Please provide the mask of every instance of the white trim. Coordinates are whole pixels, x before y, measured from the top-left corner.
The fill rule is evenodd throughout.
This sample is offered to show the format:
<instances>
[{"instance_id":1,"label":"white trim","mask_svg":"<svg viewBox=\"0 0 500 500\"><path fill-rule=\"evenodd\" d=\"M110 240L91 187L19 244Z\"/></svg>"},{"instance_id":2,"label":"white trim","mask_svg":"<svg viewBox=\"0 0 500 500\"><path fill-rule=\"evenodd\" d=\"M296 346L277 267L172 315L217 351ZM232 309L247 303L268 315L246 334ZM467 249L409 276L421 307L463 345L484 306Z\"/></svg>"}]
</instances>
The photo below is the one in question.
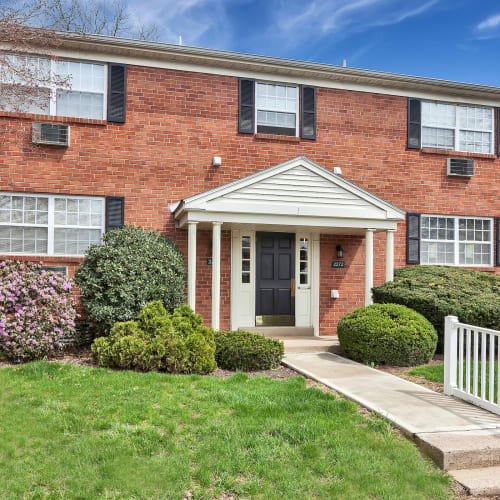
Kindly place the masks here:
<instances>
[{"instance_id":1,"label":"white trim","mask_svg":"<svg viewBox=\"0 0 500 500\"><path fill-rule=\"evenodd\" d=\"M376 208L385 212L385 217L380 217L380 213L371 218L386 220L403 220L405 212L391 204L338 175L331 172L305 157L301 156L256 173L210 190L190 197L182 201L177 207L174 217L179 218L184 211L195 210L205 211L210 208L210 201L217 212L224 209L232 211L251 213L251 209L246 203L239 207L237 201L219 207L214 201L235 191L258 183L271 177L300 166L305 168L335 185L342 188ZM300 206L300 202L295 212L297 215L320 216L325 216L325 209L311 209ZM346 209L342 211L343 215L351 213L354 219L363 215L359 209ZM277 206L269 207L259 206L267 213L278 214Z\"/></svg>"},{"instance_id":2,"label":"white trim","mask_svg":"<svg viewBox=\"0 0 500 500\"><path fill-rule=\"evenodd\" d=\"M41 228L47 228L47 253L25 252L2 252L2 255L36 256L59 257L83 257L85 254L62 254L54 252L55 229L89 229L94 230L101 229L101 238L105 231L105 222L106 216L105 197L64 194L27 193L0 191L0 195L21 197L26 198L47 198L48 202L48 208L47 212L48 220L47 224L16 223L6 222L0 222L0 227ZM102 202L101 222L101 226L58 225L54 223L55 211L55 207L54 200L57 198L69 199L98 200Z\"/></svg>"},{"instance_id":3,"label":"white trim","mask_svg":"<svg viewBox=\"0 0 500 500\"><path fill-rule=\"evenodd\" d=\"M194 221L188 221L188 260L187 293L187 301L192 310L195 311L196 305L196 278L197 256L197 226L198 222Z\"/></svg>"},{"instance_id":4,"label":"white trim","mask_svg":"<svg viewBox=\"0 0 500 500\"><path fill-rule=\"evenodd\" d=\"M251 55L231 52L103 36L71 33L62 33L65 46L53 51L60 57L83 59L107 62L111 60L118 63L211 74L269 80L276 80L276 75L280 75L279 79L285 82L381 94L428 99L447 99L474 104L499 106L500 100L500 89L497 87L457 82L352 68L344 68L332 65Z\"/></svg>"},{"instance_id":5,"label":"white trim","mask_svg":"<svg viewBox=\"0 0 500 500\"><path fill-rule=\"evenodd\" d=\"M387 282L394 280L394 238L395 230L387 230L386 233L386 276L385 278Z\"/></svg>"},{"instance_id":6,"label":"white trim","mask_svg":"<svg viewBox=\"0 0 500 500\"><path fill-rule=\"evenodd\" d=\"M369 306L373 303L372 292L373 285L374 265L374 258L373 254L374 248L374 229L367 229L365 235L365 306Z\"/></svg>"},{"instance_id":7,"label":"white trim","mask_svg":"<svg viewBox=\"0 0 500 500\"><path fill-rule=\"evenodd\" d=\"M311 327L312 325L312 275L312 267L311 263L313 258L312 251L312 239L310 233L297 231L295 236L295 326L300 327ZM300 285L300 239L306 238L308 243L307 252L307 284Z\"/></svg>"},{"instance_id":8,"label":"white trim","mask_svg":"<svg viewBox=\"0 0 500 500\"><path fill-rule=\"evenodd\" d=\"M315 336L320 336L320 317L319 313L320 303L320 265L321 261L320 248L320 233L311 233L312 249L312 257L311 262L312 266L311 273L312 280L311 281L311 304L312 324Z\"/></svg>"}]
</instances>

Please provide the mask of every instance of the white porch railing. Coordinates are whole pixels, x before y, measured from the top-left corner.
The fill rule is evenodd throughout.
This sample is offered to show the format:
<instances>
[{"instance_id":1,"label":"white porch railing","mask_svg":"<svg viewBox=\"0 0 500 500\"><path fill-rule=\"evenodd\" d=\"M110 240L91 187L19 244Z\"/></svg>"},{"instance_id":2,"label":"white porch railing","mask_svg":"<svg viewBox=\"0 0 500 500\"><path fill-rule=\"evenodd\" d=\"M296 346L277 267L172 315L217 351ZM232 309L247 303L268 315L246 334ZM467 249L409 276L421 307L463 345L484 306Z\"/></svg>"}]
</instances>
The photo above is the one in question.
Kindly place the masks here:
<instances>
[{"instance_id":1,"label":"white porch railing","mask_svg":"<svg viewBox=\"0 0 500 500\"><path fill-rule=\"evenodd\" d=\"M492 412L500 415L500 362L500 331L460 323L456 316L446 316L445 322L444 394L455 396Z\"/></svg>"}]
</instances>

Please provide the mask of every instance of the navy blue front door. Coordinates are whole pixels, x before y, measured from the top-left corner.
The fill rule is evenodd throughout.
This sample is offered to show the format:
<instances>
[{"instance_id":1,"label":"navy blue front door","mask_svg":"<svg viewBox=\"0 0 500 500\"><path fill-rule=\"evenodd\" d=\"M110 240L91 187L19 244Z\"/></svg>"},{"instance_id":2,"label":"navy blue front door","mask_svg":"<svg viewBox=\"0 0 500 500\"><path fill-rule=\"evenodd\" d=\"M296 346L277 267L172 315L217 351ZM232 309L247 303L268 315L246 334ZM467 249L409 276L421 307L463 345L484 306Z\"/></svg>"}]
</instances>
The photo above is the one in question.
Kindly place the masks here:
<instances>
[{"instance_id":1,"label":"navy blue front door","mask_svg":"<svg viewBox=\"0 0 500 500\"><path fill-rule=\"evenodd\" d=\"M295 267L295 234L283 233L257 232L256 238L256 325L295 325L295 304L294 289Z\"/></svg>"}]
</instances>

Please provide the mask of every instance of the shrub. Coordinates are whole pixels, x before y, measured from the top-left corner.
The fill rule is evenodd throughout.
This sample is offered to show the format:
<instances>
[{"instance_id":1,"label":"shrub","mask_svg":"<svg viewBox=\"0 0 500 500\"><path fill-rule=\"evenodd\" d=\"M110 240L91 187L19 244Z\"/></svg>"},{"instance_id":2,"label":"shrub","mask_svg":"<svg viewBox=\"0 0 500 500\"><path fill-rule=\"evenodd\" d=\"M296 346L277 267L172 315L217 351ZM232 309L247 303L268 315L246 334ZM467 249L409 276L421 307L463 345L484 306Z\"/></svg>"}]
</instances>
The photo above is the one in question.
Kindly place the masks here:
<instances>
[{"instance_id":1,"label":"shrub","mask_svg":"<svg viewBox=\"0 0 500 500\"><path fill-rule=\"evenodd\" d=\"M117 229L104 234L102 245L93 245L86 251L86 258L74 275L82 294L81 303L89 320L95 323L100 333L108 333L115 323L134 319L145 305L152 301L159 300L170 313L184 302L185 269L182 255L174 243L159 233L128 225L121 229Z\"/></svg>"},{"instance_id":2,"label":"shrub","mask_svg":"<svg viewBox=\"0 0 500 500\"><path fill-rule=\"evenodd\" d=\"M248 371L272 369L277 368L280 364L284 354L284 347L282 342L271 338L267 338L260 334L241 331L220 331L215 333L215 342L216 346L215 357L218 366L223 369Z\"/></svg>"},{"instance_id":3,"label":"shrub","mask_svg":"<svg viewBox=\"0 0 500 500\"><path fill-rule=\"evenodd\" d=\"M75 310L73 306L73 295L71 291L71 283L64 277L59 274L43 270L40 264L25 262L2 261L0 265L0 351L9 359L15 362L27 361L40 358L62 347L61 340L71 338L75 332Z\"/></svg>"},{"instance_id":4,"label":"shrub","mask_svg":"<svg viewBox=\"0 0 500 500\"><path fill-rule=\"evenodd\" d=\"M214 335L212 330L203 326L201 316L193 313L189 306L182 306L174 311L169 317L161 302L155 301L145 306L140 313L136 321L117 322L111 330L109 336L96 339L92 345L92 353L100 366L147 371L153 370L174 373L209 373L216 368L214 353L215 349Z\"/></svg>"},{"instance_id":5,"label":"shrub","mask_svg":"<svg viewBox=\"0 0 500 500\"><path fill-rule=\"evenodd\" d=\"M421 266L410 266L396 270L394 281L374 288L373 293L374 301L378 303L397 303L411 308L423 315L434 325L439 337L439 347L442 347L445 315L456 315L460 321L470 324L500 330L500 276L492 275L488 273L446 266Z\"/></svg>"},{"instance_id":6,"label":"shrub","mask_svg":"<svg viewBox=\"0 0 500 500\"><path fill-rule=\"evenodd\" d=\"M337 331L340 345L345 355L354 360L364 363L389 364L400 366L414 366L428 362L432 357L435 351L437 342L437 334L431 323L420 314L403 306L395 304L375 304L370 306L360 308L344 316L339 322Z\"/></svg>"}]
</instances>

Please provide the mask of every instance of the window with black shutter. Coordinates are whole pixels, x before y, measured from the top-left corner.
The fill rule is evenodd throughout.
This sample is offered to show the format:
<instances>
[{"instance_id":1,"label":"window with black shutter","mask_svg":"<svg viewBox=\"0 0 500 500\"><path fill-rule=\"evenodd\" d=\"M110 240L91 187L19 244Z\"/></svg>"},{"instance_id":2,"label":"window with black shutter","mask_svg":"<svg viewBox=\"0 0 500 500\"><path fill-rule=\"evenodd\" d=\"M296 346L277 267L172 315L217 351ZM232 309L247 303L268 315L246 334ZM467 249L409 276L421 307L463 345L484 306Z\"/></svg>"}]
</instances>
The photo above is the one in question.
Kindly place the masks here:
<instances>
[{"instance_id":1,"label":"window with black shutter","mask_svg":"<svg viewBox=\"0 0 500 500\"><path fill-rule=\"evenodd\" d=\"M114 229L120 228L124 226L124 197L114 196L107 196L106 199L106 232Z\"/></svg>"},{"instance_id":2,"label":"window with black shutter","mask_svg":"<svg viewBox=\"0 0 500 500\"><path fill-rule=\"evenodd\" d=\"M411 149L421 149L421 100L413 98L408 98L408 113L407 136L407 147Z\"/></svg>"},{"instance_id":3,"label":"window with black shutter","mask_svg":"<svg viewBox=\"0 0 500 500\"><path fill-rule=\"evenodd\" d=\"M496 220L496 265L500 267L500 217L497 217Z\"/></svg>"},{"instance_id":4,"label":"window with black shutter","mask_svg":"<svg viewBox=\"0 0 500 500\"><path fill-rule=\"evenodd\" d=\"M108 66L108 109L107 120L112 122L123 123L125 122L126 114L126 77L127 69L125 64L110 63Z\"/></svg>"},{"instance_id":5,"label":"window with black shutter","mask_svg":"<svg viewBox=\"0 0 500 500\"><path fill-rule=\"evenodd\" d=\"M420 214L416 213L407 213L406 230L406 260L407 264L420 264Z\"/></svg>"},{"instance_id":6,"label":"window with black shutter","mask_svg":"<svg viewBox=\"0 0 500 500\"><path fill-rule=\"evenodd\" d=\"M301 137L307 139L316 139L316 91L315 87L302 85L301 90Z\"/></svg>"},{"instance_id":7,"label":"window with black shutter","mask_svg":"<svg viewBox=\"0 0 500 500\"><path fill-rule=\"evenodd\" d=\"M239 133L246 133L253 134L255 131L254 123L255 107L255 81L251 79L240 78L239 83L239 110L238 129Z\"/></svg>"}]
</instances>

